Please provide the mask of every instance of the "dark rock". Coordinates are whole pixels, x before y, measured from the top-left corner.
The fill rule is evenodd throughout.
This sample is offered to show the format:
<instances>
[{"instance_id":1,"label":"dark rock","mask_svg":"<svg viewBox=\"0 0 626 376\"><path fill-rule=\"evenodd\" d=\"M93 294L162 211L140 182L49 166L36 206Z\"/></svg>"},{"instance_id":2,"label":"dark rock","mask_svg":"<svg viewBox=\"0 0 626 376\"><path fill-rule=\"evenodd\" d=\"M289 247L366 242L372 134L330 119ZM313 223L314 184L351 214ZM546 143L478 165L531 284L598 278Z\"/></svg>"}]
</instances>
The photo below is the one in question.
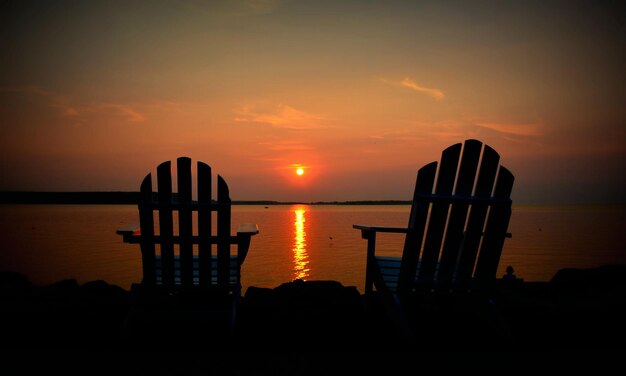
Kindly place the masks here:
<instances>
[{"instance_id":1,"label":"dark rock","mask_svg":"<svg viewBox=\"0 0 626 376\"><path fill-rule=\"evenodd\" d=\"M82 294L87 297L93 302L100 305L127 305L129 300L130 295L128 291L118 286L110 284L101 280L97 280L95 281L91 281L84 284L80 287Z\"/></svg>"},{"instance_id":2,"label":"dark rock","mask_svg":"<svg viewBox=\"0 0 626 376\"><path fill-rule=\"evenodd\" d=\"M25 288L31 288L32 284L28 278L28 277L20 273L9 271L0 271L0 286L4 287L5 286L13 286Z\"/></svg>"},{"instance_id":3,"label":"dark rock","mask_svg":"<svg viewBox=\"0 0 626 376\"><path fill-rule=\"evenodd\" d=\"M556 318L552 327L555 345L569 348L576 347L626 347L626 323L623 319L626 314L626 265L607 265L595 268L583 269L576 269L570 268L559 270L550 282L550 290Z\"/></svg>"},{"instance_id":4,"label":"dark rock","mask_svg":"<svg viewBox=\"0 0 626 376\"><path fill-rule=\"evenodd\" d=\"M244 342L251 346L256 346L269 341L281 347L290 346L294 341L304 348L316 344L321 344L321 350L349 346L358 343L358 339L365 317L361 296L355 287L346 287L335 281L307 281L297 280L279 286L273 289L248 288L242 306L239 332Z\"/></svg>"},{"instance_id":5,"label":"dark rock","mask_svg":"<svg viewBox=\"0 0 626 376\"><path fill-rule=\"evenodd\" d=\"M583 269L567 268L559 270L551 280L550 285L556 293L563 294L589 293L594 292L622 290L626 290L626 265L606 265L595 268Z\"/></svg>"},{"instance_id":6,"label":"dark rock","mask_svg":"<svg viewBox=\"0 0 626 376\"><path fill-rule=\"evenodd\" d=\"M475 349L486 350L538 350L600 348L620 348L626 345L626 265L611 265L590 269L564 269L558 272L550 282L522 282L515 285L496 284L494 294L486 299L472 294L446 294L419 296L409 307L413 327L423 344L423 350L440 351ZM267 349L285 351L372 349L372 344L379 344L381 349L401 349L400 343L391 333L389 322L376 293L369 297L366 306L364 297L352 286L344 286L336 281L307 281L297 280L272 288L249 287L242 299L232 343L237 351L255 351ZM23 349L113 350L125 347L121 331L130 308L131 292L102 281L93 281L80 285L72 278L42 287L34 286L20 273L2 272L0 276L0 328L2 348ZM197 339L204 343L229 336L227 325L207 327L201 334L197 325L186 318L186 298L194 302L214 299L203 295L198 297L172 296L172 305L181 311L180 319L172 327L181 340ZM155 349L159 349L163 343L163 329L146 322L146 331L153 336ZM271 360L259 356L258 361L266 361L269 369ZM167 306L165 320L173 321Z\"/></svg>"},{"instance_id":7,"label":"dark rock","mask_svg":"<svg viewBox=\"0 0 626 376\"><path fill-rule=\"evenodd\" d=\"M28 293L32 290L33 286L29 279L24 275L16 272L4 271L0 271L0 297L6 299L23 297L24 295Z\"/></svg>"},{"instance_id":8,"label":"dark rock","mask_svg":"<svg viewBox=\"0 0 626 376\"><path fill-rule=\"evenodd\" d=\"M80 286L76 279L66 279L51 284L43 287L38 287L34 292L36 295L49 301L58 300L71 300L77 297L80 292Z\"/></svg>"},{"instance_id":9,"label":"dark rock","mask_svg":"<svg viewBox=\"0 0 626 376\"><path fill-rule=\"evenodd\" d=\"M81 313L79 320L81 335L84 339L84 342L93 348L117 348L122 334L122 324L130 308L130 304L129 299L130 293L118 286L109 284L103 280L98 280L85 283L80 287Z\"/></svg>"}]
</instances>

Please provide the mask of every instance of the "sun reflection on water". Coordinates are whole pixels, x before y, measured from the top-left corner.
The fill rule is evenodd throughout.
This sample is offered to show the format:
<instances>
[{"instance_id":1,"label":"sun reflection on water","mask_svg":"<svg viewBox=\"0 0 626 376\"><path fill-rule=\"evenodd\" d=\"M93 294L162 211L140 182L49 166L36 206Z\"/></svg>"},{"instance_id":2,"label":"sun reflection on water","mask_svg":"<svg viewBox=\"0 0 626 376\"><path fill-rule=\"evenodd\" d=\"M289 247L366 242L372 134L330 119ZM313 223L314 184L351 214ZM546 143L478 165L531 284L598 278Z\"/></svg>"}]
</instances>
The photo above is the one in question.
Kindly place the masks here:
<instances>
[{"instance_id":1,"label":"sun reflection on water","mask_svg":"<svg viewBox=\"0 0 626 376\"><path fill-rule=\"evenodd\" d=\"M294 210L295 217L294 224L294 244L293 249L294 271L294 279L301 279L305 280L308 276L309 269L307 266L309 262L306 247L305 215L306 211L302 207Z\"/></svg>"}]
</instances>

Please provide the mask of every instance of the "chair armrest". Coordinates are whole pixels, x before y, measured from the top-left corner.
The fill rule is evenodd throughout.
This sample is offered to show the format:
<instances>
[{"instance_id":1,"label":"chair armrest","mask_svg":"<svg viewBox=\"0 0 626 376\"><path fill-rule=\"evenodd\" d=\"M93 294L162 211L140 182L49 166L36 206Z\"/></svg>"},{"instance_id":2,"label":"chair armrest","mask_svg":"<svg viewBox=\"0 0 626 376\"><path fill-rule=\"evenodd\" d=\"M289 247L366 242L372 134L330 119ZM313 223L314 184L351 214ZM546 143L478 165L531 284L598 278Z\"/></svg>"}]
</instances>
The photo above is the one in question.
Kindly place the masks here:
<instances>
[{"instance_id":1,"label":"chair armrest","mask_svg":"<svg viewBox=\"0 0 626 376\"><path fill-rule=\"evenodd\" d=\"M368 257L373 257L375 250L376 234L377 232L394 233L408 233L408 228L391 227L373 226L354 224L352 228L361 230L361 235L362 239L368 240Z\"/></svg>"},{"instance_id":2,"label":"chair armrest","mask_svg":"<svg viewBox=\"0 0 626 376\"><path fill-rule=\"evenodd\" d=\"M366 277L365 290L366 295L370 295L373 291L373 286L380 273L376 265L375 257L376 237L376 232L395 233L408 233L408 228L391 227L373 226L354 224L352 228L361 230L361 237L367 240Z\"/></svg>"},{"instance_id":3,"label":"chair armrest","mask_svg":"<svg viewBox=\"0 0 626 376\"><path fill-rule=\"evenodd\" d=\"M362 234L362 238L366 239L368 234L372 234L377 232L398 233L407 233L408 229L406 228L393 227L373 226L354 224L352 228L361 230Z\"/></svg>"},{"instance_id":4,"label":"chair armrest","mask_svg":"<svg viewBox=\"0 0 626 376\"><path fill-rule=\"evenodd\" d=\"M250 236L255 235L259 233L259 230L257 224L247 223L243 223L245 224L240 224L237 229L237 233L239 237L240 233L242 235L248 235Z\"/></svg>"},{"instance_id":5,"label":"chair armrest","mask_svg":"<svg viewBox=\"0 0 626 376\"><path fill-rule=\"evenodd\" d=\"M138 243L141 235L141 231L139 225L134 224L126 227L122 228L116 230L116 234L123 236L123 242L128 243Z\"/></svg>"},{"instance_id":6,"label":"chair armrest","mask_svg":"<svg viewBox=\"0 0 626 376\"><path fill-rule=\"evenodd\" d=\"M238 225L237 233L238 255L238 261L239 265L242 265L247 255L250 243L251 237L259 233L258 225L249 223L248 223Z\"/></svg>"}]
</instances>

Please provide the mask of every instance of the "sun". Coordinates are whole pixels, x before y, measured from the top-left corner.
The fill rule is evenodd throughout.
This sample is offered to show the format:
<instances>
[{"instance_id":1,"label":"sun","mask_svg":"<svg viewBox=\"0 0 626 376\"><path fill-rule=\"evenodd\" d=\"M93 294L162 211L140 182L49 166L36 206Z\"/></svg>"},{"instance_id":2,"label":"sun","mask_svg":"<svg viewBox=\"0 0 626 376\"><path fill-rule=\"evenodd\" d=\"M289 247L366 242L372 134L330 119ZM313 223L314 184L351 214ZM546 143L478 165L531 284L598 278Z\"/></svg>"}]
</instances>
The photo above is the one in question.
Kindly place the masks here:
<instances>
[{"instance_id":1,"label":"sun","mask_svg":"<svg viewBox=\"0 0 626 376\"><path fill-rule=\"evenodd\" d=\"M302 176L304 173L304 169L300 167L296 169L296 173L298 176Z\"/></svg>"}]
</instances>

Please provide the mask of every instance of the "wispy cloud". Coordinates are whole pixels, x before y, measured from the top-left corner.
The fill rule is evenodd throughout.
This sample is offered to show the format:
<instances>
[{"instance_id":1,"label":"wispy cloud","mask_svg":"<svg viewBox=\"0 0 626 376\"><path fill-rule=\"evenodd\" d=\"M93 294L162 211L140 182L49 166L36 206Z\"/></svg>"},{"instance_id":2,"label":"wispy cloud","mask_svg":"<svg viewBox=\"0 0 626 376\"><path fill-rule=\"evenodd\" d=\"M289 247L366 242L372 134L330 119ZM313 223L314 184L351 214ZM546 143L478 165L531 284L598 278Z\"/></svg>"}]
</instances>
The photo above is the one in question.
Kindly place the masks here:
<instances>
[{"instance_id":1,"label":"wispy cloud","mask_svg":"<svg viewBox=\"0 0 626 376\"><path fill-rule=\"evenodd\" d=\"M519 142L527 142L541 138L545 133L544 124L540 121L524 123L520 122L506 122L472 118L463 119L446 119L432 122L412 121L410 126L372 134L367 137L377 143L415 142L419 143L429 139L446 140L455 140L467 138L475 138L504 139Z\"/></svg>"},{"instance_id":2,"label":"wispy cloud","mask_svg":"<svg viewBox=\"0 0 626 376\"><path fill-rule=\"evenodd\" d=\"M142 122L146 120L145 116L137 111L130 105L115 103L94 103L96 104L89 105L83 108L83 111L88 112L94 112L98 113L103 112L107 112L115 114L124 118L129 122L134 123Z\"/></svg>"},{"instance_id":3,"label":"wispy cloud","mask_svg":"<svg viewBox=\"0 0 626 376\"><path fill-rule=\"evenodd\" d=\"M482 122L475 122L476 126L492 130L501 133L518 136L538 136L543 135L539 124L533 123L522 124L508 123Z\"/></svg>"},{"instance_id":4,"label":"wispy cloud","mask_svg":"<svg viewBox=\"0 0 626 376\"><path fill-rule=\"evenodd\" d=\"M291 140L283 140L279 141L270 141L260 142L259 145L261 145L272 151L294 151L313 150L314 148L308 145L301 141Z\"/></svg>"},{"instance_id":5,"label":"wispy cloud","mask_svg":"<svg viewBox=\"0 0 626 376\"><path fill-rule=\"evenodd\" d=\"M299 110L285 104L273 105L269 105L266 103L255 103L255 104L243 106L234 119L237 122L250 122L268 124L277 128L281 128L303 130L312 129L325 128L323 121L328 119L325 116L314 114Z\"/></svg>"},{"instance_id":6,"label":"wispy cloud","mask_svg":"<svg viewBox=\"0 0 626 376\"><path fill-rule=\"evenodd\" d=\"M124 122L135 123L146 121L146 117L132 106L128 104L109 102L100 102L82 103L73 99L69 96L42 88L37 86L27 86L16 88L3 88L2 91L18 93L35 99L42 106L54 109L58 116L72 119L75 125L81 125L84 123L89 123L93 117L111 117L122 118Z\"/></svg>"},{"instance_id":7,"label":"wispy cloud","mask_svg":"<svg viewBox=\"0 0 626 376\"><path fill-rule=\"evenodd\" d=\"M498 140L504 140L518 144L533 145L541 140L545 133L544 124L540 121L526 123L470 118L466 118L458 120L454 119L443 120L428 124L422 124L418 125L424 133L435 139L444 140L456 140L470 138L475 138L491 142Z\"/></svg>"},{"instance_id":8,"label":"wispy cloud","mask_svg":"<svg viewBox=\"0 0 626 376\"><path fill-rule=\"evenodd\" d=\"M418 128L414 129L408 129L404 128L390 131L381 132L376 134L370 134L368 138L376 142L406 142L423 141L425 137L420 133L421 129Z\"/></svg>"},{"instance_id":9,"label":"wispy cloud","mask_svg":"<svg viewBox=\"0 0 626 376\"><path fill-rule=\"evenodd\" d=\"M380 78L379 80L384 83L390 85L398 86L412 90L429 96L437 100L442 100L446 97L443 91L439 89L421 86L414 81L409 77L407 77L400 81L391 80L384 78Z\"/></svg>"},{"instance_id":10,"label":"wispy cloud","mask_svg":"<svg viewBox=\"0 0 626 376\"><path fill-rule=\"evenodd\" d=\"M84 104L72 104L65 102L60 102L54 105L56 107L60 110L62 116L78 119L85 119L94 116L104 116L120 118L129 123L137 123L145 121L146 117L141 113L134 109L131 105L116 103L99 102Z\"/></svg>"}]
</instances>

